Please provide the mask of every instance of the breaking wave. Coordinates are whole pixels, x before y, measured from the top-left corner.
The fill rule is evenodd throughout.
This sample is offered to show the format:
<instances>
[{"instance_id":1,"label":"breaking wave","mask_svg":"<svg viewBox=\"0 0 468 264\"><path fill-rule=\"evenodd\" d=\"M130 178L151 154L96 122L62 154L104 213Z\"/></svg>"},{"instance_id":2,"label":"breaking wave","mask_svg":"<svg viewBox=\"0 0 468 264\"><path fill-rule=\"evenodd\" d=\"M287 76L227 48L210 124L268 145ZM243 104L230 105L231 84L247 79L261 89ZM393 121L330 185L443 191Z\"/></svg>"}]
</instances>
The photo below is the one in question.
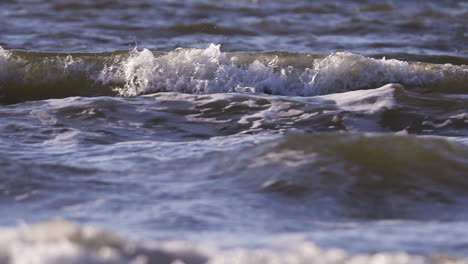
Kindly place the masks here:
<instances>
[{"instance_id":1,"label":"breaking wave","mask_svg":"<svg viewBox=\"0 0 468 264\"><path fill-rule=\"evenodd\" d=\"M225 53L220 50L220 45L211 45L205 49L186 49L180 48L167 53L159 53L148 50L117 51L110 53L99 53L63 54L0 50L0 93L4 103L14 103L23 101L74 96L90 96L109 95L132 96L160 92L179 92L195 94L224 93L262 93L280 95L311 96L343 92L361 89L373 89L389 83L398 83L417 91L434 91L446 93L467 93L468 69L465 65L437 64L417 62L409 62L393 59L376 59L346 52L337 52L326 56L314 54L298 54L281 52L265 53Z\"/></svg>"}]
</instances>

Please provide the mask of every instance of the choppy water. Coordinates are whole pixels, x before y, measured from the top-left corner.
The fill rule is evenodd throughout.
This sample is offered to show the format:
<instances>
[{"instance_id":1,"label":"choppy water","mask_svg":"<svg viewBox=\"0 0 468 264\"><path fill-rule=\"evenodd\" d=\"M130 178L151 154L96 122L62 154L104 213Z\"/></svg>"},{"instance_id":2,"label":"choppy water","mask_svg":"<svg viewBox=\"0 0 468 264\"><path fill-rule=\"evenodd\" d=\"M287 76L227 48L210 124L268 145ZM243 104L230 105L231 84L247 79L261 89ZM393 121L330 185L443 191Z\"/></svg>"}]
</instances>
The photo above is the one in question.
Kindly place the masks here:
<instances>
[{"instance_id":1,"label":"choppy water","mask_svg":"<svg viewBox=\"0 0 468 264\"><path fill-rule=\"evenodd\" d=\"M15 1L0 2L0 264L52 263L412 263L468 263L468 59L467 46L468 5L462 1L216 1L202 0L180 1Z\"/></svg>"}]
</instances>

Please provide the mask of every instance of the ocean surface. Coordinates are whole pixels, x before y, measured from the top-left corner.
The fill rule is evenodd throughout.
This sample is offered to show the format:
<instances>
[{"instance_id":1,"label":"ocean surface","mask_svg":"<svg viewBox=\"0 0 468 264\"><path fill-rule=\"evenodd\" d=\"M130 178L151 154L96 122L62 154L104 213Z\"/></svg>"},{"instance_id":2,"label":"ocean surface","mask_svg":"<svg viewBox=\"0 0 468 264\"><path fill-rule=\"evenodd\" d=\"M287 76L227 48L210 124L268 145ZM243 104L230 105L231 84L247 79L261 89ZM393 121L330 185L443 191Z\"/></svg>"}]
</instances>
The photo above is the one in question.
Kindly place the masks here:
<instances>
[{"instance_id":1,"label":"ocean surface","mask_svg":"<svg viewBox=\"0 0 468 264\"><path fill-rule=\"evenodd\" d=\"M468 263L468 2L460 0L421 1L393 0L320 0L316 1L294 0L8 0L0 2L0 264L111 264L115 263L150 264L301 264L457 264Z\"/></svg>"}]
</instances>

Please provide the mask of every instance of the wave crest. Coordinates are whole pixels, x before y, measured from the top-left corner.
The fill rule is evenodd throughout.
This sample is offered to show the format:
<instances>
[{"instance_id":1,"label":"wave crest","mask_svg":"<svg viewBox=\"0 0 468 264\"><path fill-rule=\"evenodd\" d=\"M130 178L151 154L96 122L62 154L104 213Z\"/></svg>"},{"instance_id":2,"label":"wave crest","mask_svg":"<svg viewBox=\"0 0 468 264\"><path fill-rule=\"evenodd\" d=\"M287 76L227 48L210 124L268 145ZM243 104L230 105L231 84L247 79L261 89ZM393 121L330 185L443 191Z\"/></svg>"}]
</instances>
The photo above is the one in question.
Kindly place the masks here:
<instances>
[{"instance_id":1,"label":"wave crest","mask_svg":"<svg viewBox=\"0 0 468 264\"><path fill-rule=\"evenodd\" d=\"M331 54L323 59L317 59L308 67L302 69L294 65L282 66L278 65L279 57L275 56L268 61L261 61L257 58L250 64L238 65L236 61L245 61L243 57L249 54L239 54L228 57L226 53L221 52L220 45L211 45L206 49L179 49L156 58L149 50L138 51L134 50L128 59L104 69L102 80L126 84L116 88L119 94L125 96L134 96L140 94L167 91L183 92L196 94L211 93L240 92L253 92L283 95L310 96L327 94L362 89L371 89L390 83L398 83L411 87L419 87L427 89L442 86L449 80L457 86L457 78L464 80L468 78L468 70L464 68L450 65L431 65L416 63L410 63L393 59L388 60L384 58L379 60L345 52L339 52ZM454 78L445 78L453 75Z\"/></svg>"},{"instance_id":2,"label":"wave crest","mask_svg":"<svg viewBox=\"0 0 468 264\"><path fill-rule=\"evenodd\" d=\"M8 104L22 101L73 96L90 96L109 95L132 96L160 92L180 92L194 94L229 93L262 93L279 95L308 96L321 95L363 89L373 89L389 83L399 83L410 89L448 93L466 93L466 82L468 82L468 68L464 66L406 62L393 59L376 59L345 52L336 52L325 57L311 54L294 54L281 52L265 53L225 53L220 50L220 45L212 44L205 49L188 49L180 48L167 53L154 53L148 49L94 54L60 54L38 53L0 50L0 91Z\"/></svg>"}]
</instances>

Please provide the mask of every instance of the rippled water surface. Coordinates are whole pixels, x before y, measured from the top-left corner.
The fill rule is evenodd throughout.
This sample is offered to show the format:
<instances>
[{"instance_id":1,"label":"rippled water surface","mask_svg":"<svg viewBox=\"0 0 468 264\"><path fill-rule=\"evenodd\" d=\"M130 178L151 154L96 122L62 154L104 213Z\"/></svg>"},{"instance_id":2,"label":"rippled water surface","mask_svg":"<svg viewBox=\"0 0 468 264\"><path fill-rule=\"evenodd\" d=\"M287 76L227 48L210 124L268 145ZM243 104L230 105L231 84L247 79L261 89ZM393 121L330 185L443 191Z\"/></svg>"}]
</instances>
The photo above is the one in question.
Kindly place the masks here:
<instances>
[{"instance_id":1,"label":"rippled water surface","mask_svg":"<svg viewBox=\"0 0 468 264\"><path fill-rule=\"evenodd\" d=\"M121 1L16 0L0 2L0 264L59 263L389 263L468 263L468 25L468 5L463 1L265 1L259 0L213 1L209 0Z\"/></svg>"},{"instance_id":2,"label":"rippled water surface","mask_svg":"<svg viewBox=\"0 0 468 264\"><path fill-rule=\"evenodd\" d=\"M211 0L109 1L105 0L72 2L67 0L39 1L2 1L2 35L1 44L10 48L70 52L109 51L132 48L136 43L141 47L167 51L180 47L203 47L208 43L220 43L228 51L276 51L326 53L338 50L343 50L367 54L408 53L422 55L445 55L466 57L467 7L466 2L457 0L427 1L380 0L376 1L273 1L253 0L217 1Z\"/></svg>"}]
</instances>

